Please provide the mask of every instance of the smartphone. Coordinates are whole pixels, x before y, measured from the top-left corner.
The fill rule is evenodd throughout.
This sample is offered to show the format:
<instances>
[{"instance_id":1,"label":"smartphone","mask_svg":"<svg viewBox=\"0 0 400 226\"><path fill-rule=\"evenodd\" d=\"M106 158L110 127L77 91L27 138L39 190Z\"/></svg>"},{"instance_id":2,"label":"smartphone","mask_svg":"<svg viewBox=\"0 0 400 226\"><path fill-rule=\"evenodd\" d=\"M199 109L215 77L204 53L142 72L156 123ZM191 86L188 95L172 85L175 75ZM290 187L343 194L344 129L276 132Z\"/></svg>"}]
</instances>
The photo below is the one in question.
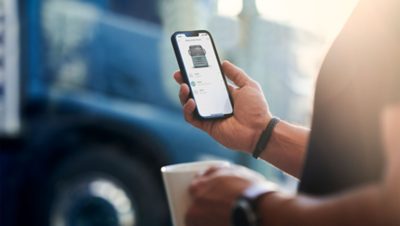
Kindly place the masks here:
<instances>
[{"instance_id":1,"label":"smartphone","mask_svg":"<svg viewBox=\"0 0 400 226\"><path fill-rule=\"evenodd\" d=\"M185 82L190 88L190 97L194 99L196 104L195 116L201 119L215 119L228 117L233 115L233 104L231 96L228 89L226 79L223 73L218 55L216 50L215 45L210 33L205 30L198 30L194 31L180 31L176 32L171 36L171 40L181 73Z\"/></svg>"}]
</instances>

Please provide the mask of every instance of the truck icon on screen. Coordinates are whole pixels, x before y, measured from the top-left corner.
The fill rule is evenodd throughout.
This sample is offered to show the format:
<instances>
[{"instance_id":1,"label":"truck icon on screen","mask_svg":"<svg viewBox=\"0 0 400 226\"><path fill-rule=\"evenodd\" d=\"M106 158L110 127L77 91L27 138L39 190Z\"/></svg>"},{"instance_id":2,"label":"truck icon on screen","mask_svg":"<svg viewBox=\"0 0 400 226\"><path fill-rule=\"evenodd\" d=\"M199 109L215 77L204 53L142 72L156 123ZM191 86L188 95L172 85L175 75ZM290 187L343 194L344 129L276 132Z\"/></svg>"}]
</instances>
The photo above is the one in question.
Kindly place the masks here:
<instances>
[{"instance_id":1,"label":"truck icon on screen","mask_svg":"<svg viewBox=\"0 0 400 226\"><path fill-rule=\"evenodd\" d=\"M206 50L200 45L190 45L189 48L188 52L191 57L193 62L194 68L198 68L207 67L209 66L208 63L207 59L205 55L206 54Z\"/></svg>"}]
</instances>

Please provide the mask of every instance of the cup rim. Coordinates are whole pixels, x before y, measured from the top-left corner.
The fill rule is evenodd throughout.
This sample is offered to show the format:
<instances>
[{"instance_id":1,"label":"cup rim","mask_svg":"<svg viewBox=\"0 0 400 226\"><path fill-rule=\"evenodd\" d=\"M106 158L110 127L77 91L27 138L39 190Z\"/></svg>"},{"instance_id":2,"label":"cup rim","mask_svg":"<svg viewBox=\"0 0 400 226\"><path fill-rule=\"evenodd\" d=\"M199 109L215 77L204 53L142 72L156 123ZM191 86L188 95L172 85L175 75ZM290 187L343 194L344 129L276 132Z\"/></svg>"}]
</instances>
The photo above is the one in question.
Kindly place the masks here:
<instances>
[{"instance_id":1,"label":"cup rim","mask_svg":"<svg viewBox=\"0 0 400 226\"><path fill-rule=\"evenodd\" d=\"M231 164L229 161L225 160L204 160L200 161L197 161L181 163L173 164L168 165L161 167L161 172L164 173L171 173L188 172L193 170L189 169L183 170L188 166L196 166L206 164L210 164L210 168L213 163L218 164L225 164L229 165Z\"/></svg>"}]
</instances>

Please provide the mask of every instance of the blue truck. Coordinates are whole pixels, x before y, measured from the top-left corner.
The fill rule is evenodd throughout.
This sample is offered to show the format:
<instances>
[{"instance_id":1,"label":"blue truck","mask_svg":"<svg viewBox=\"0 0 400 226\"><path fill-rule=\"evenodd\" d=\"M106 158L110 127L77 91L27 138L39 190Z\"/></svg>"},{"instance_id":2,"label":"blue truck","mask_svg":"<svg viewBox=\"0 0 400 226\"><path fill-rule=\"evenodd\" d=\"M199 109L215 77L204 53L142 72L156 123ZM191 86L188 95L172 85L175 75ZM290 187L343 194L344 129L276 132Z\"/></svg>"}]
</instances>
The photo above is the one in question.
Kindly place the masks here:
<instances>
[{"instance_id":1,"label":"blue truck","mask_svg":"<svg viewBox=\"0 0 400 226\"><path fill-rule=\"evenodd\" d=\"M160 43L162 28L157 13L157 1L101 0L96 1L30 0L16 1L19 23L19 76L18 103L20 127L17 133L0 135L0 226L21 225L45 226L50 225L98 225L120 225L157 226L170 224L167 205L159 168L168 164L206 159L225 159L243 164L243 156L225 149L205 134L193 128L183 120L180 107L167 95L162 75L160 65ZM0 98L7 94L0 91Z\"/></svg>"}]
</instances>

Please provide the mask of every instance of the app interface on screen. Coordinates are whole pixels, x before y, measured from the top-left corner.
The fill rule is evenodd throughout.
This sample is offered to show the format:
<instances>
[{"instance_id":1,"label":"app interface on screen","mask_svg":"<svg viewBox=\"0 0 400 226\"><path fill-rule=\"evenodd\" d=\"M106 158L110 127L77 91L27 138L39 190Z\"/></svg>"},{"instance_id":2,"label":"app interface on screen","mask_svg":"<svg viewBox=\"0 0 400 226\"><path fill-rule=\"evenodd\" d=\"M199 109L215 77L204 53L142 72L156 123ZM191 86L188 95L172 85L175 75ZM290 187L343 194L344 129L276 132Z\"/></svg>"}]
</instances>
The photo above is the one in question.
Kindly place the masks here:
<instances>
[{"instance_id":1,"label":"app interface on screen","mask_svg":"<svg viewBox=\"0 0 400 226\"><path fill-rule=\"evenodd\" d=\"M176 36L177 41L182 58L189 81L198 110L201 116L206 117L212 117L225 114L229 114L233 111L228 94L218 63L216 55L214 51L210 37L207 33L199 33L199 36L186 37L183 33Z\"/></svg>"}]
</instances>

